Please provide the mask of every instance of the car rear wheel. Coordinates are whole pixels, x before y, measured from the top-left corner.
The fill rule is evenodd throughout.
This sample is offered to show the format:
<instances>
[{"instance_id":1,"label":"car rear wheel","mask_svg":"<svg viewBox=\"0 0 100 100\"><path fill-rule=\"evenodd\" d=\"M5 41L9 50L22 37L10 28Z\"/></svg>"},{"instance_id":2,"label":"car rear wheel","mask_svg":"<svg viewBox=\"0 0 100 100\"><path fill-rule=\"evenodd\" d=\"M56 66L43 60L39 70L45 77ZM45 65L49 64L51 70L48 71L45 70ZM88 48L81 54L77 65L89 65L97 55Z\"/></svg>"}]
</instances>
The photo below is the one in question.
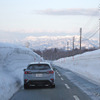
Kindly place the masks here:
<instances>
[{"instance_id":1,"label":"car rear wheel","mask_svg":"<svg viewBox=\"0 0 100 100\"><path fill-rule=\"evenodd\" d=\"M55 88L55 84L50 86L51 88Z\"/></svg>"},{"instance_id":2,"label":"car rear wheel","mask_svg":"<svg viewBox=\"0 0 100 100\"><path fill-rule=\"evenodd\" d=\"M30 87L26 84L24 84L24 89L28 89Z\"/></svg>"}]
</instances>

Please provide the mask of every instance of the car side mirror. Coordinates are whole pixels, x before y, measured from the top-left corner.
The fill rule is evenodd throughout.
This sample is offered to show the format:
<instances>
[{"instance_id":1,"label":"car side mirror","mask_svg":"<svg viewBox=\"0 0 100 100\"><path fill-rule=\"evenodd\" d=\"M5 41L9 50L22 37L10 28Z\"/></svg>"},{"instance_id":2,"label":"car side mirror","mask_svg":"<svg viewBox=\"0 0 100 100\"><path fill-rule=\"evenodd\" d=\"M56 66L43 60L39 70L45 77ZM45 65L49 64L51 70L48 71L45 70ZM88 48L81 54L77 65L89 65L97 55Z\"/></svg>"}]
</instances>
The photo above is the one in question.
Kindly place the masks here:
<instances>
[{"instance_id":1,"label":"car side mirror","mask_svg":"<svg viewBox=\"0 0 100 100\"><path fill-rule=\"evenodd\" d=\"M26 69L23 69L24 72Z\"/></svg>"}]
</instances>

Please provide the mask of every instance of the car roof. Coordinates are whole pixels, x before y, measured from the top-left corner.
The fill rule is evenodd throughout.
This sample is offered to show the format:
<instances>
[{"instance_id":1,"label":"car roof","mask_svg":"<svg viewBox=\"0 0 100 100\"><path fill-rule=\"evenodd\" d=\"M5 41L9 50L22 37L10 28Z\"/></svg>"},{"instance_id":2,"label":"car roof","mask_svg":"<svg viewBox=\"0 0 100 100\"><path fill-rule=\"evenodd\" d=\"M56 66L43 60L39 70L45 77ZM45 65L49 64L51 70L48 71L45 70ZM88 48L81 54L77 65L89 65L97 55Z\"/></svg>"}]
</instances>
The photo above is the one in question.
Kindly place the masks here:
<instances>
[{"instance_id":1,"label":"car roof","mask_svg":"<svg viewBox=\"0 0 100 100\"><path fill-rule=\"evenodd\" d=\"M32 62L29 64L46 64L50 65L50 63L46 62Z\"/></svg>"}]
</instances>

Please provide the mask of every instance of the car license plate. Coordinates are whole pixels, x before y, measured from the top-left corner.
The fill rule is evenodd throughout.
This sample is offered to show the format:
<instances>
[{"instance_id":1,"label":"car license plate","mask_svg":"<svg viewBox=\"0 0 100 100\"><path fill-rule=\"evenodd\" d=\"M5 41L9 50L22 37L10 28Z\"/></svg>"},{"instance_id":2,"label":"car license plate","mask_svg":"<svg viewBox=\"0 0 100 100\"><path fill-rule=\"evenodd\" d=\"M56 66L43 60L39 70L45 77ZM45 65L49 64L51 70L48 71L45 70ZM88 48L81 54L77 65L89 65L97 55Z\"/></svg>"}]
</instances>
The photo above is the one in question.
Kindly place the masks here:
<instances>
[{"instance_id":1,"label":"car license plate","mask_svg":"<svg viewBox=\"0 0 100 100\"><path fill-rule=\"evenodd\" d=\"M42 77L44 75L42 74L36 74L36 77Z\"/></svg>"}]
</instances>

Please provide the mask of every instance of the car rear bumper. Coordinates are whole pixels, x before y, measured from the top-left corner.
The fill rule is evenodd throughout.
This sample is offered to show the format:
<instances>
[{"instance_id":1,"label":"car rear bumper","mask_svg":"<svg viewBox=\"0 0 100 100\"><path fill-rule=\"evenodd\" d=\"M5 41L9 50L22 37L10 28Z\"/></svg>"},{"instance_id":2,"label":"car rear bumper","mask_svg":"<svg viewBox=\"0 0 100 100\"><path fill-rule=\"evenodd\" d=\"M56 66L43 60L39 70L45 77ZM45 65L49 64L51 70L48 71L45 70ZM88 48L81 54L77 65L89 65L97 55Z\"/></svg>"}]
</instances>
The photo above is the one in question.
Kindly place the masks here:
<instances>
[{"instance_id":1,"label":"car rear bumper","mask_svg":"<svg viewBox=\"0 0 100 100\"><path fill-rule=\"evenodd\" d=\"M24 84L33 85L53 85L54 84L54 80L30 80L28 81L24 81Z\"/></svg>"},{"instance_id":2,"label":"car rear bumper","mask_svg":"<svg viewBox=\"0 0 100 100\"><path fill-rule=\"evenodd\" d=\"M29 81L30 84L38 85L42 85L51 84L51 82L47 80L37 80L39 81L35 80L33 81Z\"/></svg>"}]
</instances>

